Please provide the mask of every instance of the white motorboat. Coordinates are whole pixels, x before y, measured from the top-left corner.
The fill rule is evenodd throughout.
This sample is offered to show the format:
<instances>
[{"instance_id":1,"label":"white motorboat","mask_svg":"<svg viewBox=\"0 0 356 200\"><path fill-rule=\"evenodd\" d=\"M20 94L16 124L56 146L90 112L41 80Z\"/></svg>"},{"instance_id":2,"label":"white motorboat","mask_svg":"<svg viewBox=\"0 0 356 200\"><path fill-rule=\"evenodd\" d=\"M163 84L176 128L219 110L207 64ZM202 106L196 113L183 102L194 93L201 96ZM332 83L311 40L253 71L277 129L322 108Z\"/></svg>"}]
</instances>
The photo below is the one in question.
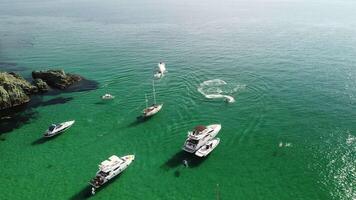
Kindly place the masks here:
<instances>
[{"instance_id":1,"label":"white motorboat","mask_svg":"<svg viewBox=\"0 0 356 200\"><path fill-rule=\"evenodd\" d=\"M182 149L187 152L191 153L195 153L198 150L204 145L208 143L208 141L212 140L219 132L221 129L221 125L219 124L212 124L214 125L202 126L203 125L198 126L192 131L188 132L188 137L186 140Z\"/></svg>"},{"instance_id":2,"label":"white motorboat","mask_svg":"<svg viewBox=\"0 0 356 200\"><path fill-rule=\"evenodd\" d=\"M158 65L158 67L154 75L155 78L162 78L166 72L167 70L166 71L166 66L164 62L160 62Z\"/></svg>"},{"instance_id":3,"label":"white motorboat","mask_svg":"<svg viewBox=\"0 0 356 200\"><path fill-rule=\"evenodd\" d=\"M153 95L154 103L150 106L148 106L148 102L147 95L145 97L146 104L146 108L144 109L142 113L142 117L147 118L145 117L150 117L154 115L160 111L162 109L163 105L164 104L157 104L156 101L156 96L155 92L154 79L153 81Z\"/></svg>"},{"instance_id":4,"label":"white motorboat","mask_svg":"<svg viewBox=\"0 0 356 200\"><path fill-rule=\"evenodd\" d=\"M109 159L104 161L99 165L99 169L95 177L90 182L91 187L92 185L92 194L95 194L95 190L99 188L107 182L122 172L134 161L135 157L134 155L129 155L121 157L115 156L117 155L112 155Z\"/></svg>"},{"instance_id":5,"label":"white motorboat","mask_svg":"<svg viewBox=\"0 0 356 200\"><path fill-rule=\"evenodd\" d=\"M105 100L110 100L116 98L112 95L110 94L106 94L102 96L102 99Z\"/></svg>"},{"instance_id":6,"label":"white motorboat","mask_svg":"<svg viewBox=\"0 0 356 200\"><path fill-rule=\"evenodd\" d=\"M52 137L59 134L60 133L61 133L70 128L75 122L75 120L71 120L73 121L69 121L58 124L53 124L48 128L44 134L44 137Z\"/></svg>"},{"instance_id":7,"label":"white motorboat","mask_svg":"<svg viewBox=\"0 0 356 200\"><path fill-rule=\"evenodd\" d=\"M216 148L220 141L219 137L214 139L210 140L197 151L196 150L195 155L200 157L204 157L206 156Z\"/></svg>"}]
</instances>

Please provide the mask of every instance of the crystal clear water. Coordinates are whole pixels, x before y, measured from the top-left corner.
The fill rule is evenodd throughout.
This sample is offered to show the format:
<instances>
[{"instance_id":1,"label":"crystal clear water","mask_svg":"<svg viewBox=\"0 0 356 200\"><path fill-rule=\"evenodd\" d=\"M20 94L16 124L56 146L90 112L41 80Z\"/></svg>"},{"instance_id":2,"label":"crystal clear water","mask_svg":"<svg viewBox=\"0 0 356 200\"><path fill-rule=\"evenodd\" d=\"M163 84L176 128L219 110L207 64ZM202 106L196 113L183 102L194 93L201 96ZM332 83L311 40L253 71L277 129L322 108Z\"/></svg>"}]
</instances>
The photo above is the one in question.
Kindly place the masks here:
<instances>
[{"instance_id":1,"label":"crystal clear water","mask_svg":"<svg viewBox=\"0 0 356 200\"><path fill-rule=\"evenodd\" d=\"M309 199L355 199L356 127L356 2L351 0L246 0L206 1L138 0L103 1L87 0L72 1L66 0L32 0L28 1L2 0L0 4L0 70L16 71L28 78L33 69L62 68L69 72L80 74L99 83L99 89L87 91L43 96L41 101L60 102L56 104L41 104L26 111L19 126L0 135L0 177L1 199L86 199L88 181L94 176L99 163L113 154L121 155L136 154L136 160L123 174L95 195L93 199ZM199 160L182 153L181 148L188 130L199 124L221 123L220 144L208 158ZM145 106L145 92L151 100L152 69L162 60L167 63L168 74L156 83L157 101L164 103L162 111L150 120L140 123L135 120ZM73 119L77 122L70 130L52 140L44 141L40 139L43 132L51 123L64 121ZM226 104L222 98L208 99L197 90L203 86L206 94L227 95L235 99L234 103ZM103 103L100 97L108 92L117 97L112 101ZM190 165L186 168L181 164L186 159Z\"/></svg>"}]
</instances>

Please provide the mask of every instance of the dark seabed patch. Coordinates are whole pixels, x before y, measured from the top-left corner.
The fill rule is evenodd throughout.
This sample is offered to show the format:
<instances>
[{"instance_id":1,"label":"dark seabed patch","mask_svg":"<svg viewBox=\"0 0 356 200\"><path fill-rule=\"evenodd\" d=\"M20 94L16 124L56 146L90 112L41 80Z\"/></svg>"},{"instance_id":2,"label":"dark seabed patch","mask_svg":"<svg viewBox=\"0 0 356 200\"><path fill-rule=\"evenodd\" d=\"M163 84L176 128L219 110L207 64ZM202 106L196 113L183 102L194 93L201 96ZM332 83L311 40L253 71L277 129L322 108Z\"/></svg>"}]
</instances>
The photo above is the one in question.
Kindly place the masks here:
<instances>
[{"instance_id":1,"label":"dark seabed patch","mask_svg":"<svg viewBox=\"0 0 356 200\"><path fill-rule=\"evenodd\" d=\"M5 141L7 139L2 135L0 135L0 141Z\"/></svg>"},{"instance_id":2,"label":"dark seabed patch","mask_svg":"<svg viewBox=\"0 0 356 200\"><path fill-rule=\"evenodd\" d=\"M69 199L71 200L82 200L90 198L92 196L91 193L91 188L89 185L85 187L76 194Z\"/></svg>"},{"instance_id":3,"label":"dark seabed patch","mask_svg":"<svg viewBox=\"0 0 356 200\"><path fill-rule=\"evenodd\" d=\"M208 157L203 157L201 158L194 155L195 154L188 153L184 151L179 151L179 152L175 154L160 167L167 170L168 170L171 168L175 168L179 166L184 166L188 168L192 168L200 166Z\"/></svg>"},{"instance_id":4,"label":"dark seabed patch","mask_svg":"<svg viewBox=\"0 0 356 200\"><path fill-rule=\"evenodd\" d=\"M127 126L130 127L134 127L143 123L149 120L152 116L149 117L137 116L135 121L134 121Z\"/></svg>"},{"instance_id":5,"label":"dark seabed patch","mask_svg":"<svg viewBox=\"0 0 356 200\"><path fill-rule=\"evenodd\" d=\"M28 107L31 108L36 108L42 106L47 106L60 104L64 104L74 99L72 98L74 97L57 97L46 101L42 101L42 97L40 96L34 96L31 100Z\"/></svg>"},{"instance_id":6,"label":"dark seabed patch","mask_svg":"<svg viewBox=\"0 0 356 200\"><path fill-rule=\"evenodd\" d=\"M13 130L19 128L24 125L30 122L31 119L36 119L38 116L38 114L34 109L41 106L47 106L67 103L73 99L72 97L66 97L68 98L60 97L54 98L46 101L42 101L42 100L43 99L38 96L34 96L29 103L24 105L18 106L14 108L3 110L0 113L0 134L11 132Z\"/></svg>"},{"instance_id":7,"label":"dark seabed patch","mask_svg":"<svg viewBox=\"0 0 356 200\"><path fill-rule=\"evenodd\" d=\"M91 80L84 79L78 83L76 83L64 90L60 90L54 89L49 92L42 95L35 95L31 97L31 101L26 104L5 110L0 111L0 134L11 132L13 130L19 128L23 125L27 123L32 119L35 119L37 116L37 112L34 111L35 108L43 106L48 106L67 103L73 99L73 97L59 97L53 98L49 100L43 101L43 96L53 96L57 95L61 93L66 93L87 91L94 90L98 88L99 84L98 82ZM33 142L37 144L39 143L43 143L46 141L40 140Z\"/></svg>"},{"instance_id":8,"label":"dark seabed patch","mask_svg":"<svg viewBox=\"0 0 356 200\"><path fill-rule=\"evenodd\" d=\"M82 80L74 84L63 90L53 89L43 95L53 96L56 95L63 93L81 92L85 91L89 91L98 89L99 85L99 84L97 81L85 79L82 79Z\"/></svg>"},{"instance_id":9,"label":"dark seabed patch","mask_svg":"<svg viewBox=\"0 0 356 200\"><path fill-rule=\"evenodd\" d=\"M38 145L43 144L51 140L53 140L51 139L55 137L58 135L54 136L50 138L45 137L41 137L31 143L31 145Z\"/></svg>"},{"instance_id":10,"label":"dark seabed patch","mask_svg":"<svg viewBox=\"0 0 356 200\"><path fill-rule=\"evenodd\" d=\"M85 187L80 191L69 199L72 200L82 200L87 199L93 196L91 193L91 188L93 188L89 185ZM110 186L112 182L113 182L123 175L124 172L123 172L119 174L118 175L107 182L99 188L95 190L95 193L97 193L104 189L105 188Z\"/></svg>"},{"instance_id":11,"label":"dark seabed patch","mask_svg":"<svg viewBox=\"0 0 356 200\"><path fill-rule=\"evenodd\" d=\"M32 119L36 119L38 115L37 111L36 113L33 109L26 109L27 105L22 105L24 106L19 106L15 108L10 109L3 111L1 111L0 116L0 135L9 132L22 126L23 125L27 124Z\"/></svg>"}]
</instances>

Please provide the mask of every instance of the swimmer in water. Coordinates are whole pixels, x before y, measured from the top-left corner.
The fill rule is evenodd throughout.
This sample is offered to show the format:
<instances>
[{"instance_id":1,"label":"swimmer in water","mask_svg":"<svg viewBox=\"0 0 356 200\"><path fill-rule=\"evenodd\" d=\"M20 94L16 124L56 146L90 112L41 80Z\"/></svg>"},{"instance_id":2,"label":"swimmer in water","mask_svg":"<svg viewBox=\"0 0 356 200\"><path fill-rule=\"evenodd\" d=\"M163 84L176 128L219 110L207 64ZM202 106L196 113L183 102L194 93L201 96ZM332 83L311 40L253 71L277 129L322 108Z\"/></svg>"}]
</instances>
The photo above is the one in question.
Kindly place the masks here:
<instances>
[{"instance_id":1,"label":"swimmer in water","mask_svg":"<svg viewBox=\"0 0 356 200\"><path fill-rule=\"evenodd\" d=\"M183 160L183 165L186 167L188 167L188 161L187 160Z\"/></svg>"}]
</instances>

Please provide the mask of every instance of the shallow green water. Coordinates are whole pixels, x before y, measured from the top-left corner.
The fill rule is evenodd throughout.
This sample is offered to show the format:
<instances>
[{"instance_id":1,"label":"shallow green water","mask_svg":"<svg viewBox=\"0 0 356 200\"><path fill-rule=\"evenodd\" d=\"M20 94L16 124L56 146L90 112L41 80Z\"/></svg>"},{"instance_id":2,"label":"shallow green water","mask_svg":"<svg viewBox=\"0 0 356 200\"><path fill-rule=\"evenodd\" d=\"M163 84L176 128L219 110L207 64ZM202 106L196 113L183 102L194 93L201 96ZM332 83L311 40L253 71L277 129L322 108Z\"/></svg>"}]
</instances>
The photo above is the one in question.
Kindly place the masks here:
<instances>
[{"instance_id":1,"label":"shallow green water","mask_svg":"<svg viewBox=\"0 0 356 200\"><path fill-rule=\"evenodd\" d=\"M42 97L44 101L62 97L71 100L63 104L36 107L28 111L32 114L31 120L12 131L0 135L0 177L1 199L84 199L88 181L96 172L98 163L113 154L121 155L136 154L136 161L127 171L97 194L92 199L299 199L355 199L356 121L356 4L352 1L227 1L223 2L203 1L88 1L33 1L28 2L16 1L0 1L0 70L17 70L27 77L33 69L61 68L99 82L99 88L95 90ZM220 144L208 158L198 161L183 154L180 149L186 137L186 132L197 124L221 123ZM151 94L152 70L161 59L167 63L168 73L163 79L156 82L157 100L164 103L163 111L145 123L137 123L135 119L144 107L144 93ZM207 99L196 90L205 80L223 79L228 85L216 87L204 85L206 91L214 93L218 90L237 99L235 103L227 104L220 99ZM47 142L40 140L42 133L50 123L76 119L76 124L64 134ZM108 92L117 97L114 101L103 103L99 97ZM190 167L186 169L181 163L183 159L189 159Z\"/></svg>"}]
</instances>

